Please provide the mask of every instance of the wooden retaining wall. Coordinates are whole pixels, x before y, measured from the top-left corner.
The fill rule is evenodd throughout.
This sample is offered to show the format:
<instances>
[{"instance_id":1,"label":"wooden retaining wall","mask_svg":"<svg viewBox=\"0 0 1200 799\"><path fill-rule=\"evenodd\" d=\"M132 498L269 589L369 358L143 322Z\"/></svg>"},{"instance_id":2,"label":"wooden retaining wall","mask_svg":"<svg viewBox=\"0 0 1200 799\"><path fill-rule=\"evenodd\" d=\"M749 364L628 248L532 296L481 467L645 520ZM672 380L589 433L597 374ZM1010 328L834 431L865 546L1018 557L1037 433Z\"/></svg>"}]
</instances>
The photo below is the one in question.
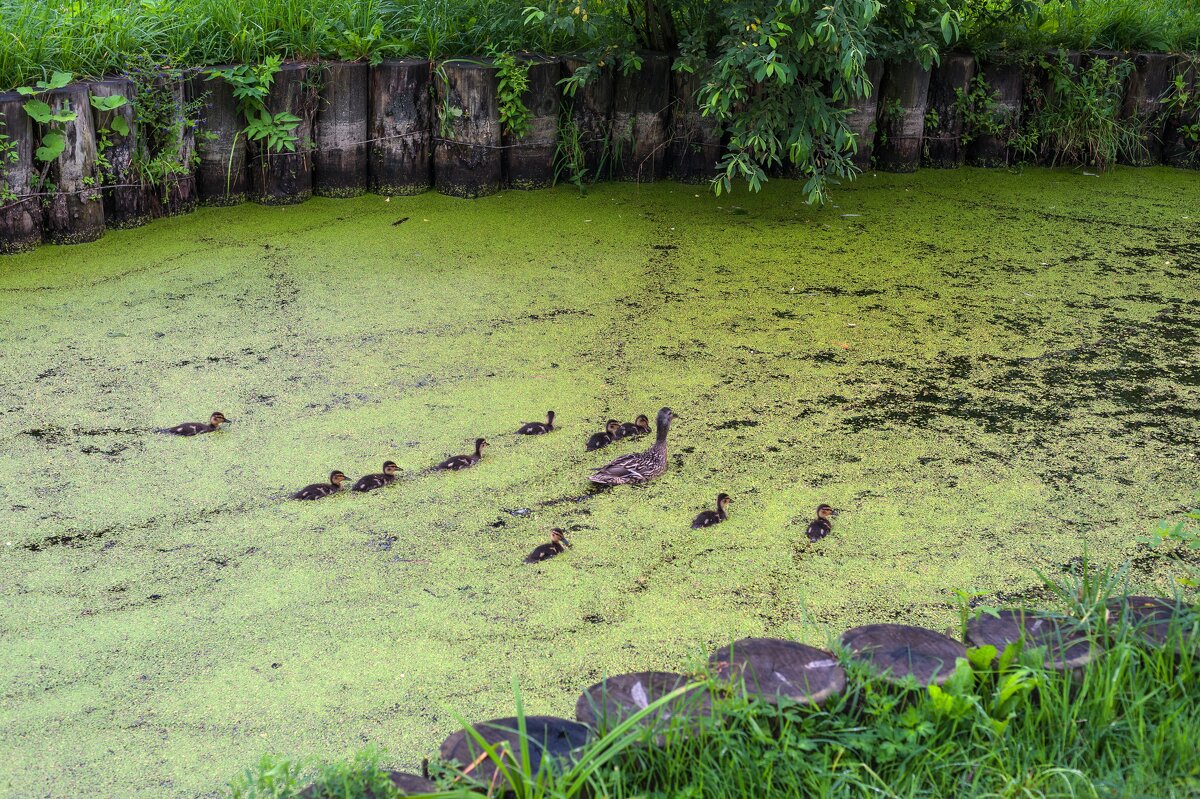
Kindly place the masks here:
<instances>
[{"instance_id":1,"label":"wooden retaining wall","mask_svg":"<svg viewBox=\"0 0 1200 799\"><path fill-rule=\"evenodd\" d=\"M180 105L195 97L200 103L198 130L181 123L178 155L189 167L156 193L141 186L136 166L139 141L132 105L109 113L91 108L88 95L132 94L133 84L124 78L73 84L45 98L57 109L72 108L79 118L62 126L68 144L63 156L46 168L33 155L44 132L28 118L16 93L0 94L0 148L0 254L24 251L40 244L94 241L109 227L133 227L156 216L186 213L198 205L233 205L249 199L268 204L299 203L312 196L411 195L433 188L456 197L480 197L507 188L539 188L565 180L560 162L573 152L587 179L708 181L722 155L720 127L695 106L702 78L670 70L670 56L643 52L643 70L625 76L606 66L568 97L559 81L586 62L521 54L530 67L525 102L531 113L529 130L519 138L502 129L498 114L496 69L481 59L452 59L436 64L416 59L386 60L376 66L341 62L284 64L266 102L272 113L288 112L299 118L294 151L272 153L261 142L247 141L245 123L229 85L199 69L168 86ZM1039 74L1002 57L983 65L967 54L947 54L932 71L913 63L867 63L873 93L850 103L847 122L856 135L858 168L906 172L925 167L1002 166L1014 157L1000 137L967 134L956 98L978 74L985 78L1003 114L1015 120L1029 112L1026 85ZM1121 113L1140 124L1145 156L1129 159L1136 165L1200 166L1195 149L1177 133L1181 125L1195 123L1189 113L1169 108L1163 99L1177 74L1187 87L1196 87L1199 57L1156 54L1071 53L1067 61L1076 65L1098 57L1132 63ZM130 124L129 136L112 135L110 125L117 114ZM107 134L103 170L97 166L97 140Z\"/></svg>"}]
</instances>

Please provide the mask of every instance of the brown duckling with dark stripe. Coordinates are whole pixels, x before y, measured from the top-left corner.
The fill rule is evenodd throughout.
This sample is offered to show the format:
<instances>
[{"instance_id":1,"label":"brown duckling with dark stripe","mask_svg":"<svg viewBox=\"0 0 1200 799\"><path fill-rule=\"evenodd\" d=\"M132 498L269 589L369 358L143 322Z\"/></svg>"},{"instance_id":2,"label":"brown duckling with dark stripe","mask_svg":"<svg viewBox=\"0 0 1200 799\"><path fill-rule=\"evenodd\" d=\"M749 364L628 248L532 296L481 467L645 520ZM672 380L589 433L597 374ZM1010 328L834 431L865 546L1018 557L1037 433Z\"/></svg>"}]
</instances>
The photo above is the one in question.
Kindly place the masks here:
<instances>
[{"instance_id":1,"label":"brown duckling with dark stripe","mask_svg":"<svg viewBox=\"0 0 1200 799\"><path fill-rule=\"evenodd\" d=\"M552 410L547 412L547 418L546 422L531 422L525 423L515 432L522 435L537 435L544 434L554 431L554 426L555 412Z\"/></svg>"},{"instance_id":2,"label":"brown duckling with dark stripe","mask_svg":"<svg viewBox=\"0 0 1200 799\"><path fill-rule=\"evenodd\" d=\"M559 528L554 528L551 532L551 539L549 543L538 546L525 558L525 563L536 563L550 559L565 551L566 547L571 547L565 536L565 531Z\"/></svg>"},{"instance_id":3,"label":"brown duckling with dark stripe","mask_svg":"<svg viewBox=\"0 0 1200 799\"><path fill-rule=\"evenodd\" d=\"M812 521L807 527L806 534L810 542L816 542L824 538L831 532L832 524L832 519L836 517L837 513L832 507L826 504L821 504L817 510L817 518Z\"/></svg>"},{"instance_id":4,"label":"brown duckling with dark stripe","mask_svg":"<svg viewBox=\"0 0 1200 799\"><path fill-rule=\"evenodd\" d=\"M611 419L606 422L605 430L599 433L593 434L589 439L586 446L586 451L595 451L604 447L614 442L617 438L616 434L619 430L621 426L620 422L614 419Z\"/></svg>"},{"instance_id":5,"label":"brown duckling with dark stripe","mask_svg":"<svg viewBox=\"0 0 1200 799\"><path fill-rule=\"evenodd\" d=\"M692 529L698 529L718 524L727 520L727 513L726 509L732 498L727 493L719 493L717 499L716 510L707 510L702 512L696 516L692 524Z\"/></svg>"},{"instance_id":6,"label":"brown duckling with dark stripe","mask_svg":"<svg viewBox=\"0 0 1200 799\"><path fill-rule=\"evenodd\" d=\"M619 438L634 437L644 435L651 432L651 428L648 417L643 414L636 417L635 422L622 424L619 431Z\"/></svg>"},{"instance_id":7,"label":"brown duckling with dark stripe","mask_svg":"<svg viewBox=\"0 0 1200 799\"><path fill-rule=\"evenodd\" d=\"M300 500L317 500L334 494L342 490L342 485L348 478L341 470L335 470L330 475L328 483L315 483L305 487L293 495L293 499Z\"/></svg>"},{"instance_id":8,"label":"brown duckling with dark stripe","mask_svg":"<svg viewBox=\"0 0 1200 799\"><path fill-rule=\"evenodd\" d=\"M436 468L440 470L462 470L474 466L480 462L483 456L483 450L489 443L483 438L477 438L475 442L475 452L471 455L460 455L451 457L440 463Z\"/></svg>"},{"instance_id":9,"label":"brown duckling with dark stripe","mask_svg":"<svg viewBox=\"0 0 1200 799\"><path fill-rule=\"evenodd\" d=\"M367 492L384 487L394 482L397 478L399 468L397 464L389 460L384 462L380 473L366 475L358 480L353 486L351 490L357 492Z\"/></svg>"},{"instance_id":10,"label":"brown duckling with dark stripe","mask_svg":"<svg viewBox=\"0 0 1200 799\"><path fill-rule=\"evenodd\" d=\"M198 422L189 422L161 430L164 433L181 436L192 436L215 431L223 424L231 422L219 411L212 414L208 423Z\"/></svg>"}]
</instances>

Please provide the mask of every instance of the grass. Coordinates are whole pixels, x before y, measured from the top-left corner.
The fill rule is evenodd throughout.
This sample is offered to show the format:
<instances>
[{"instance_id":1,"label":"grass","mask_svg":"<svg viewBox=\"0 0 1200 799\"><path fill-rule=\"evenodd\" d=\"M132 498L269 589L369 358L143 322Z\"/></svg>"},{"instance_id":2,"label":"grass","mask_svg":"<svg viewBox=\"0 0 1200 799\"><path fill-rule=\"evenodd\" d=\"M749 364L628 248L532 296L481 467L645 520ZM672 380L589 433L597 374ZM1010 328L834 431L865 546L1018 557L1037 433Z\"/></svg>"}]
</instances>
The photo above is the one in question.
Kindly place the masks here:
<instances>
[{"instance_id":1,"label":"grass","mask_svg":"<svg viewBox=\"0 0 1200 799\"><path fill-rule=\"evenodd\" d=\"M1032 4L1035 10L1027 15L1013 15L1006 0L986 0L968 4L967 25L964 36L969 46L977 52L1000 50L1037 56L1049 48L1076 50L1106 49L1128 52L1194 52L1200 48L1200 6L1190 0L1158 0L1149 4L1138 0L1054 0Z\"/></svg>"},{"instance_id":2,"label":"grass","mask_svg":"<svg viewBox=\"0 0 1200 799\"><path fill-rule=\"evenodd\" d=\"M1001 654L992 646L971 650L941 688L893 687L853 660L831 640L849 674L847 690L821 708L788 703L774 706L702 672L693 684L708 689L713 705L712 716L690 721L676 716L665 727L647 728L636 723L689 687L666 696L580 750L571 761L536 774L526 761L480 743L518 799L566 799L573 796L708 797L788 796L855 797L1186 797L1200 792L1200 767L1194 756L1200 723L1200 614L1184 615L1173 628L1166 647L1148 646L1127 619L1105 620L1106 601L1122 594L1119 570L1095 572L1085 565L1075 576L1045 582L1047 592L1065 599L1058 611L1070 611L1096 652L1093 662L1076 674L1045 669L1043 650L1014 643ZM363 797L366 792L345 789L347 772L371 775L382 786L379 752L305 774L296 769L295 786L315 781L317 797ZM233 798L242 799L250 786L268 786L259 798L295 796L294 789L268 790L271 777L286 760L272 758L234 783ZM434 765L446 795L490 795L488 787L459 774L463 764Z\"/></svg>"},{"instance_id":3,"label":"grass","mask_svg":"<svg viewBox=\"0 0 1200 799\"><path fill-rule=\"evenodd\" d=\"M896 620L956 630L956 588L981 587L985 604L1039 602L1045 590L1031 570L1061 575L1085 547L1101 565L1132 559L1131 580L1140 591L1168 592L1172 575L1136 539L1195 504L1200 274L1193 174L1154 167L1093 178L1074 171L962 171L866 176L836 192L831 208L808 208L794 183L772 181L763 194L715 198L702 189L666 183L507 193L470 203L441 196L311 201L299 207L206 209L68 249L50 247L0 261L0 340L11 354L0 371L0 517L7 534L0 539L0 721L8 755L0 795L209 796L264 750L333 758L377 741L413 770L458 723L510 714L515 674L529 712L569 715L579 690L609 672L679 668L731 639L766 634L820 644L854 624ZM678 412L668 474L649 486L567 501L586 493L588 471L638 443L585 454L583 442L611 416L625 420L667 404ZM339 467L356 478L391 458L406 472L399 485L375 494L295 504L286 495ZM494 442L481 466L456 475L421 473L483 434ZM216 435L174 440L152 430L216 411L237 421ZM556 526L569 528L574 549L540 567L520 562ZM730 522L699 532L688 524L722 490L733 496ZM842 510L830 538L811 546L803 531L821 501ZM554 408L561 430L522 440L509 431Z\"/></svg>"}]
</instances>

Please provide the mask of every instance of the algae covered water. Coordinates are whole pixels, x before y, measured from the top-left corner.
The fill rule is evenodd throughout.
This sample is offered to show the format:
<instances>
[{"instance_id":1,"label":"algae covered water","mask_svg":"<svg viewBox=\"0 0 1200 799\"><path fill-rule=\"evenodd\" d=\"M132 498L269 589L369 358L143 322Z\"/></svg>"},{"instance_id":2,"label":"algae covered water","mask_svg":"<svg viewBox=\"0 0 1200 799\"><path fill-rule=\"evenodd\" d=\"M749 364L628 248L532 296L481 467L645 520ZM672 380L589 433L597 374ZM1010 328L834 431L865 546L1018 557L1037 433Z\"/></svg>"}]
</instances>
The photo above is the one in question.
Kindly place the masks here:
<instances>
[{"instance_id":1,"label":"algae covered water","mask_svg":"<svg viewBox=\"0 0 1200 799\"><path fill-rule=\"evenodd\" d=\"M505 194L473 203L430 195L203 211L73 248L51 248L1 261L0 481L0 662L6 795L209 796L263 751L335 756L373 741L407 767L432 754L457 722L511 714L514 676L530 711L570 715L579 691L607 673L685 667L716 646L746 635L778 635L819 644L856 623L904 621L943 629L955 623L954 589L981 589L983 603L1043 602L1036 573L1070 569L1084 553L1106 564L1132 559L1138 585L1163 591L1166 577L1135 539L1190 506L1200 479L1200 191L1193 173L1153 169L1096 177L1061 171L923 173L859 178L822 210L805 207L796 184L771 183L763 194L715 198L706 189L667 184ZM623 441L592 454L583 445L611 417L626 420L673 407L668 474L649 485L589 494L589 470L649 442ZM356 479L388 459L405 472L395 487L298 504L288 494L339 469ZM220 410L235 422L217 433L181 440L154 431ZM521 562L554 526L568 529L573 549L540 566ZM492 443L479 467L451 475L425 471L448 455L468 453L479 435ZM723 491L733 496L728 523L693 531L689 523ZM829 538L811 545L804 532L820 502L841 510ZM555 410L556 432L519 438L512 431Z\"/></svg>"}]
</instances>

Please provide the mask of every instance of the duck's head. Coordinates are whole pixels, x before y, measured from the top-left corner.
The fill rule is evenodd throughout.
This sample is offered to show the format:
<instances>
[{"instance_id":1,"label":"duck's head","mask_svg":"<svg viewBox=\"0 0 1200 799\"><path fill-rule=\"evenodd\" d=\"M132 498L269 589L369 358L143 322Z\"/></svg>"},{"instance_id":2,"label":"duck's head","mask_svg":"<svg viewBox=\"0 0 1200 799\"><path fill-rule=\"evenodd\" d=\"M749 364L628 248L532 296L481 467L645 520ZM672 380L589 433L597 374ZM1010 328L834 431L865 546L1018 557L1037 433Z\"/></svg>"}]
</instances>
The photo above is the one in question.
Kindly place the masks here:
<instances>
[{"instance_id":1,"label":"duck's head","mask_svg":"<svg viewBox=\"0 0 1200 799\"><path fill-rule=\"evenodd\" d=\"M476 439L475 444L475 449L477 454L482 454L483 449L489 444L486 439L481 437Z\"/></svg>"},{"instance_id":2,"label":"duck's head","mask_svg":"<svg viewBox=\"0 0 1200 799\"><path fill-rule=\"evenodd\" d=\"M332 485L341 487L339 486L349 478L340 470L334 470L330 475L329 480Z\"/></svg>"},{"instance_id":3,"label":"duck's head","mask_svg":"<svg viewBox=\"0 0 1200 799\"><path fill-rule=\"evenodd\" d=\"M720 510L725 510L728 505L731 501L731 497L725 493L719 493L717 500L717 505Z\"/></svg>"},{"instance_id":4,"label":"duck's head","mask_svg":"<svg viewBox=\"0 0 1200 799\"><path fill-rule=\"evenodd\" d=\"M552 426L555 418L555 412L552 410L547 411L547 424Z\"/></svg>"},{"instance_id":5,"label":"duck's head","mask_svg":"<svg viewBox=\"0 0 1200 799\"><path fill-rule=\"evenodd\" d=\"M554 543L561 543L568 547L572 546L566 538L565 531L560 528L553 528L551 532L551 541Z\"/></svg>"},{"instance_id":6,"label":"duck's head","mask_svg":"<svg viewBox=\"0 0 1200 799\"><path fill-rule=\"evenodd\" d=\"M621 425L620 421L613 419L611 419L606 422L605 428L606 432L612 434L616 432L620 429Z\"/></svg>"},{"instance_id":7,"label":"duck's head","mask_svg":"<svg viewBox=\"0 0 1200 799\"><path fill-rule=\"evenodd\" d=\"M635 425L639 430L648 431L650 430L650 425L648 416L644 414L639 414L635 421Z\"/></svg>"},{"instance_id":8,"label":"duck's head","mask_svg":"<svg viewBox=\"0 0 1200 799\"><path fill-rule=\"evenodd\" d=\"M663 428L668 428L671 422L679 418L670 408L664 407L658 412L656 420L658 427Z\"/></svg>"},{"instance_id":9,"label":"duck's head","mask_svg":"<svg viewBox=\"0 0 1200 799\"><path fill-rule=\"evenodd\" d=\"M397 464L389 460L383 463L383 474L392 475L399 473L399 468Z\"/></svg>"},{"instance_id":10,"label":"duck's head","mask_svg":"<svg viewBox=\"0 0 1200 799\"><path fill-rule=\"evenodd\" d=\"M224 415L224 414L218 411L213 413L210 418L210 425L215 428L219 427L220 425L229 421Z\"/></svg>"},{"instance_id":11,"label":"duck's head","mask_svg":"<svg viewBox=\"0 0 1200 799\"><path fill-rule=\"evenodd\" d=\"M824 520L829 520L837 516L837 512L832 507L826 504L821 504L817 510L817 517Z\"/></svg>"}]
</instances>

